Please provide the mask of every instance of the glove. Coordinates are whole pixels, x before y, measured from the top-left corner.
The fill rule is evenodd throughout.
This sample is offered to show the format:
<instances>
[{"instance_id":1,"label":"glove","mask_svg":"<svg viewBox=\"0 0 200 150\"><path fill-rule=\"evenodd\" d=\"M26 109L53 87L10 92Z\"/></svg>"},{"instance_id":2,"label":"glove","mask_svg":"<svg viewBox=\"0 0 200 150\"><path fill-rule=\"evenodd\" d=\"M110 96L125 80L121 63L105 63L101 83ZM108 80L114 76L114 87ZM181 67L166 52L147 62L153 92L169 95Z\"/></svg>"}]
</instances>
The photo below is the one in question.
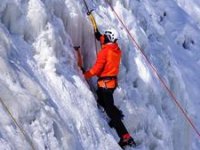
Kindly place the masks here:
<instances>
[{"instance_id":1,"label":"glove","mask_svg":"<svg viewBox=\"0 0 200 150\"><path fill-rule=\"evenodd\" d=\"M92 77L93 75L93 73L92 75L90 71L86 71L84 74L85 79L88 79Z\"/></svg>"},{"instance_id":2,"label":"glove","mask_svg":"<svg viewBox=\"0 0 200 150\"><path fill-rule=\"evenodd\" d=\"M85 73L86 72L84 68L82 67L80 68L83 73Z\"/></svg>"}]
</instances>

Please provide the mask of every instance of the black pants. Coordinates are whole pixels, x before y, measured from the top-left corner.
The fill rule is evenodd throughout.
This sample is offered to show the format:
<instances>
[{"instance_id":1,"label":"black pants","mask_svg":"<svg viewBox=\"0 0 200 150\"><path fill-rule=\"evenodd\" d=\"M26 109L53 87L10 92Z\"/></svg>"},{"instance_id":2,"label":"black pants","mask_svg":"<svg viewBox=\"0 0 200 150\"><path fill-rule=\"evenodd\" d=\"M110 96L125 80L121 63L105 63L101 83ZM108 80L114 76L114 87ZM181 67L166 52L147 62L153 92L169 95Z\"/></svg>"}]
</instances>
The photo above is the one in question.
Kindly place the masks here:
<instances>
[{"instance_id":1,"label":"black pants","mask_svg":"<svg viewBox=\"0 0 200 150\"><path fill-rule=\"evenodd\" d=\"M110 119L111 119L111 122L110 122L115 129L117 133L120 138L123 137L121 136L128 133L128 132L126 128L121 120L122 113L114 104L113 93L115 89L108 89L102 88L98 88L97 92L98 100L97 99L98 104L102 106Z\"/></svg>"}]
</instances>

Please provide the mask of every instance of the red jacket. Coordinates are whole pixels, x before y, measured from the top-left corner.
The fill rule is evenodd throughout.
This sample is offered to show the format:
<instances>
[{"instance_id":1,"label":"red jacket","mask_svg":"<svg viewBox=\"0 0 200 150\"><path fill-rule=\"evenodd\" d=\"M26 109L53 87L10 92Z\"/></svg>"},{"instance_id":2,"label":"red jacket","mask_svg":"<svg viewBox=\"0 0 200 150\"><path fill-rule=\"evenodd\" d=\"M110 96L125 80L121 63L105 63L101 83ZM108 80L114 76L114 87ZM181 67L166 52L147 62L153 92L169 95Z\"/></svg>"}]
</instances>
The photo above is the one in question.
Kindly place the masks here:
<instances>
[{"instance_id":1,"label":"red jacket","mask_svg":"<svg viewBox=\"0 0 200 150\"><path fill-rule=\"evenodd\" d=\"M84 74L84 75L86 79L90 78L95 75L99 77L117 76L119 71L120 62L121 58L121 52L120 48L119 48L117 43L108 43L104 45L103 45L101 50L99 52L97 56L97 58L96 62L92 68ZM115 88L117 84L116 81L116 79L111 79L113 80L106 81L106 87L109 88ZM102 80L98 81L98 86L101 87L105 87L105 81Z\"/></svg>"}]
</instances>

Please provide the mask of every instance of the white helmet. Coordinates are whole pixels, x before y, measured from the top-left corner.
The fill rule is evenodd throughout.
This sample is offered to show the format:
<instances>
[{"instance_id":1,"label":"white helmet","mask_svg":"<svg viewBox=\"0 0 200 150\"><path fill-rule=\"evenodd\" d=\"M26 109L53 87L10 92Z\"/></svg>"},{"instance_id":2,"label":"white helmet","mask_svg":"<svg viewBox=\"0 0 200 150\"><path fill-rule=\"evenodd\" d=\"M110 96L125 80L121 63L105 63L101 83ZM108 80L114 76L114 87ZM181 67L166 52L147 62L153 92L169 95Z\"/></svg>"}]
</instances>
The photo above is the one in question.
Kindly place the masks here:
<instances>
[{"instance_id":1,"label":"white helmet","mask_svg":"<svg viewBox=\"0 0 200 150\"><path fill-rule=\"evenodd\" d=\"M111 28L107 30L106 29L105 34L109 40L110 41L112 42L116 42L117 41L119 36L117 31L115 29Z\"/></svg>"}]
</instances>

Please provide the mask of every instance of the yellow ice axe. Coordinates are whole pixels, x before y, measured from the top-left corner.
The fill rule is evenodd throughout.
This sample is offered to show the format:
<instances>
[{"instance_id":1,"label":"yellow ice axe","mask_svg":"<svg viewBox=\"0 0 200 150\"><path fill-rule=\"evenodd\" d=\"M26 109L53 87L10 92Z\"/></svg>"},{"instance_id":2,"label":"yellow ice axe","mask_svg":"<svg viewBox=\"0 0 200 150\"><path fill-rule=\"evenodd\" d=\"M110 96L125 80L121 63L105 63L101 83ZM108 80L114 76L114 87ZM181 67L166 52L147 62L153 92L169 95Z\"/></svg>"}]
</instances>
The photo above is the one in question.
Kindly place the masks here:
<instances>
[{"instance_id":1,"label":"yellow ice axe","mask_svg":"<svg viewBox=\"0 0 200 150\"><path fill-rule=\"evenodd\" d=\"M92 16L92 11L94 10L92 10L87 13L92 24L95 32L97 31L97 24L93 15Z\"/></svg>"}]
</instances>

